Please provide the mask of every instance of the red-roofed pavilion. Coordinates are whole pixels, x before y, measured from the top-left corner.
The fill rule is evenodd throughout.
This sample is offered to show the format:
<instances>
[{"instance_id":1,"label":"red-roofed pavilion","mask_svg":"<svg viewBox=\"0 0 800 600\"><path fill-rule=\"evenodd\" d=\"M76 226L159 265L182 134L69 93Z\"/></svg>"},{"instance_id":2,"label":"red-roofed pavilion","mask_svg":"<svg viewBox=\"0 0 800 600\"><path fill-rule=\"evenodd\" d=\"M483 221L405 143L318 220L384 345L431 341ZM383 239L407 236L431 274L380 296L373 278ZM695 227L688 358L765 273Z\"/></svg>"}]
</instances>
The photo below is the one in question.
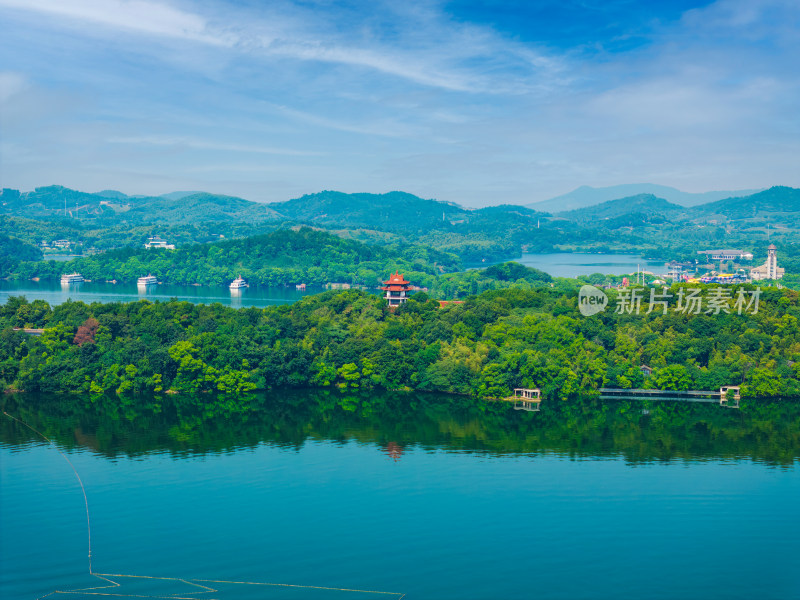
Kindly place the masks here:
<instances>
[{"instance_id":1,"label":"red-roofed pavilion","mask_svg":"<svg viewBox=\"0 0 800 600\"><path fill-rule=\"evenodd\" d=\"M396 273L390 276L389 280L384 282L384 286L381 288L384 292L384 297L387 301L391 310L407 301L410 288L410 282L405 280L403 276L397 270Z\"/></svg>"}]
</instances>

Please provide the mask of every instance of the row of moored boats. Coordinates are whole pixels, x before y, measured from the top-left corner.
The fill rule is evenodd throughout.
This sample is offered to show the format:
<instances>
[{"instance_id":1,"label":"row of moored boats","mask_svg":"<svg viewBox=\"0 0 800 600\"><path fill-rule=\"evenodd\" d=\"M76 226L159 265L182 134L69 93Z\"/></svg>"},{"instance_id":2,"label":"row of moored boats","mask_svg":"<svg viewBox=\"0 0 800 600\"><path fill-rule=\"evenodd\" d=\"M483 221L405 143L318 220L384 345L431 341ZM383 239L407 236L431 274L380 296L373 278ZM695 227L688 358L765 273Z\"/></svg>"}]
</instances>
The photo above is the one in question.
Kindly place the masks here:
<instances>
[{"instance_id":1,"label":"row of moored boats","mask_svg":"<svg viewBox=\"0 0 800 600\"><path fill-rule=\"evenodd\" d=\"M84 281L84 277L80 273L62 274L61 283L64 284L80 283ZM150 274L146 276L138 278L137 285L144 286L155 285L159 283L157 277ZM248 287L247 282L240 276L230 283L229 288L232 290L238 290Z\"/></svg>"}]
</instances>

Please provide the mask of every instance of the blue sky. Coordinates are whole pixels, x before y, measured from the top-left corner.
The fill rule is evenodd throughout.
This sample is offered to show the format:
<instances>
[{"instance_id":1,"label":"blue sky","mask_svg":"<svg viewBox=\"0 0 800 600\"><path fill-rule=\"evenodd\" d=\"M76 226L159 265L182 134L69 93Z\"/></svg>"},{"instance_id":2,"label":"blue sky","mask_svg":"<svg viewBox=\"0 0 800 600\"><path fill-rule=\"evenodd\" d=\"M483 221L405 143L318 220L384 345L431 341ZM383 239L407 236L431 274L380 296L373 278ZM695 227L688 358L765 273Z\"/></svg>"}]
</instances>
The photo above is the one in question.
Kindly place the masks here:
<instances>
[{"instance_id":1,"label":"blue sky","mask_svg":"<svg viewBox=\"0 0 800 600\"><path fill-rule=\"evenodd\" d=\"M342 1L0 0L0 185L25 190L56 183L90 192L111 188L131 194L158 194L176 190L207 190L262 201L278 201L325 189L376 192L398 190L472 206L540 201L578 187L652 182L695 192L800 184L800 3L795 0L643 1L626 0Z\"/></svg>"}]
</instances>

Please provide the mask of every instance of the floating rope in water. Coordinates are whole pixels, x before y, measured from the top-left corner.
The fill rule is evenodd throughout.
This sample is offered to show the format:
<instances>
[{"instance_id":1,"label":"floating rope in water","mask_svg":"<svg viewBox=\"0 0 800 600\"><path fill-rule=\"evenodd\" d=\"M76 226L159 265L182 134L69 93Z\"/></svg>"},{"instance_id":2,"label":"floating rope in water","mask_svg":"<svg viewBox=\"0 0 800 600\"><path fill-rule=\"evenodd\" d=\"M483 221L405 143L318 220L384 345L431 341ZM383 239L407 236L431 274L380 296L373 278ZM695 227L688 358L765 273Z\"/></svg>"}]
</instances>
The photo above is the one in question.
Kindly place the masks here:
<instances>
[{"instance_id":1,"label":"floating rope in water","mask_svg":"<svg viewBox=\"0 0 800 600\"><path fill-rule=\"evenodd\" d=\"M103 592L98 590L121 588L121 584L111 578L123 578L179 582L203 590L196 592L182 592L186 594L207 594L220 592L220 590L203 584L223 584L256 586L290 588L323 591L394 596L396 600L401 600L405 597L404 593L331 587L277 583L212 579L182 578L121 574L111 574L91 573L95 577L107 581L111 585L82 588L71 590L57 590L36 600L40 600L54 594L74 594L105 596L181 600L199 600L194 596L186 596L174 594L161 595L112 592ZM204 597L208 600L219 600L211 598Z\"/></svg>"},{"instance_id":2,"label":"floating rope in water","mask_svg":"<svg viewBox=\"0 0 800 600\"><path fill-rule=\"evenodd\" d=\"M63 459L67 462L74 473L82 492L85 506L87 526L88 552L88 565L89 573L92 573L91 529L89 508L87 494L83 483L77 470L66 454L51 440L48 437L25 422L3 411L4 415L26 427L48 442L52 446L56 449Z\"/></svg>"},{"instance_id":3,"label":"floating rope in water","mask_svg":"<svg viewBox=\"0 0 800 600\"><path fill-rule=\"evenodd\" d=\"M70 466L79 484L83 495L86 513L88 545L88 570L90 575L109 583L109 585L81 588L70 590L56 590L36 599L42 600L56 594L63 595L82 595L179 600L199 600L196 596L181 596L173 594L163 595L131 594L97 590L110 590L122 587L120 583L111 578L122 578L179 582L203 590L196 592L184 592L190 594L207 594L216 593L220 590L204 585L204 583L290 588L323 591L394 596L396 600L402 600L406 593L293 584L244 581L235 581L215 579L181 578L123 574L107 574L94 572L92 566L91 533L91 526L88 499L84 485L77 470L66 454L50 439L42 433L25 422L3 411L4 415L29 429L52 445ZM205 600L220 600L204 596Z\"/></svg>"}]
</instances>

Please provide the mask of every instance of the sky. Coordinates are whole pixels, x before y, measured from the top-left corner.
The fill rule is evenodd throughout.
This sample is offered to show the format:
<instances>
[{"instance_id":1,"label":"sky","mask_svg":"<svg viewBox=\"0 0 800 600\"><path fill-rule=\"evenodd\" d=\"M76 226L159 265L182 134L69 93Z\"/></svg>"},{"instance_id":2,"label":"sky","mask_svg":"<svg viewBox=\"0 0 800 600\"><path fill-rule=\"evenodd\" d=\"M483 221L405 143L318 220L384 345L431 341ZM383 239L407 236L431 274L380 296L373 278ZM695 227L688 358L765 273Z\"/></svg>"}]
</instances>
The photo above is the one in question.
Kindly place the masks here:
<instances>
[{"instance_id":1,"label":"sky","mask_svg":"<svg viewBox=\"0 0 800 600\"><path fill-rule=\"evenodd\" d=\"M535 203L585 185L598 187L628 183L656 183L694 192L800 185L800 3L796 0L484 0L444 1L322 0L0 0L0 187L28 190L53 183L89 192L113 189L129 194L156 195L178 190L201 190L261 201L280 201L323 190L380 193L395 190L470 206Z\"/></svg>"}]
</instances>

